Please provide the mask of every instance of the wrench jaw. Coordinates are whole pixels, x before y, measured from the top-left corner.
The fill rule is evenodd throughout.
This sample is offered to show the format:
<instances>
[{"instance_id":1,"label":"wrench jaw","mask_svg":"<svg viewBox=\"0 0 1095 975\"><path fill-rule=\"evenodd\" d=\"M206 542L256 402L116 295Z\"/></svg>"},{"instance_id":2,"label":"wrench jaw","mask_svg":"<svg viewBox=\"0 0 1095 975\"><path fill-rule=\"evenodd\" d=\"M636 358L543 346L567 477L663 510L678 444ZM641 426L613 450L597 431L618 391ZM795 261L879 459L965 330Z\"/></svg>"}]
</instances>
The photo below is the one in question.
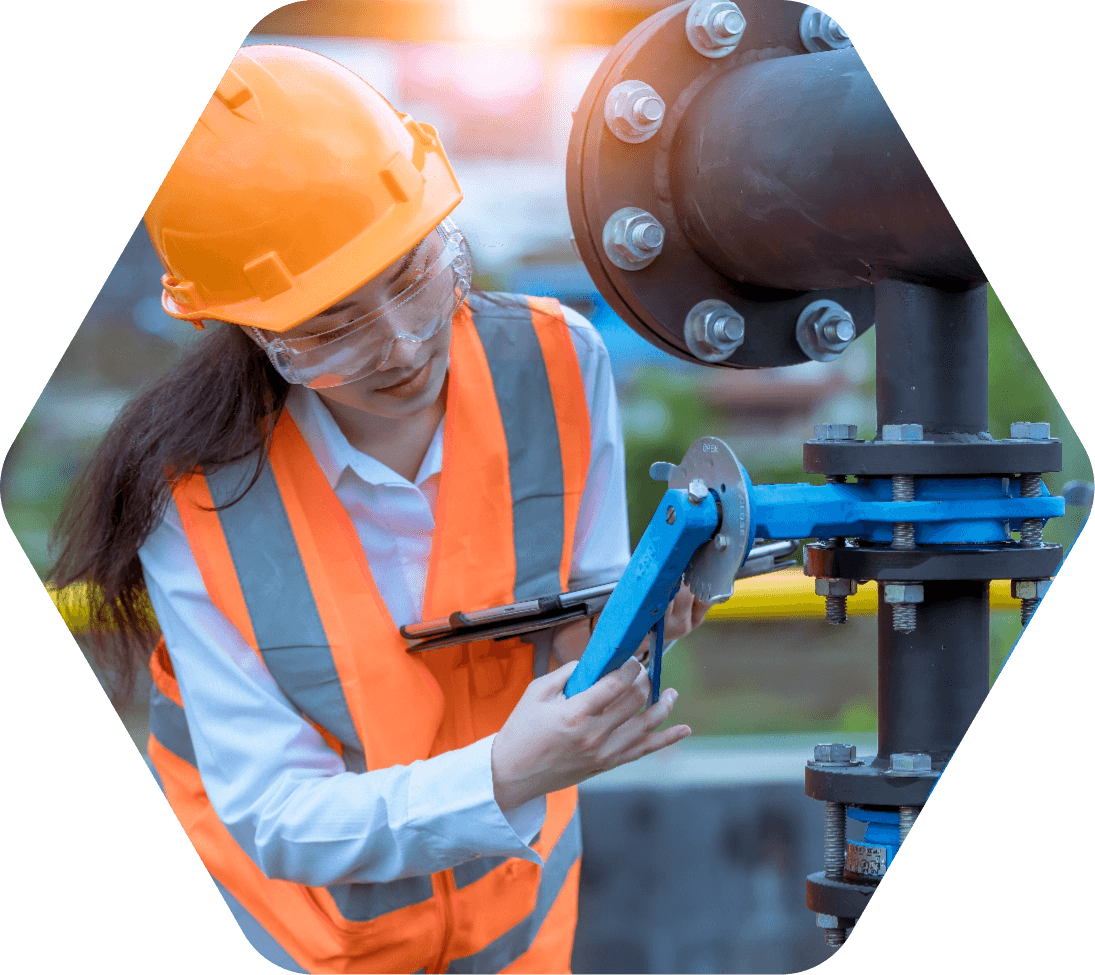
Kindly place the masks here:
<instances>
[{"instance_id":1,"label":"wrench jaw","mask_svg":"<svg viewBox=\"0 0 1095 975\"><path fill-rule=\"evenodd\" d=\"M698 479L715 495L720 514L719 526L711 538L696 550L684 573L684 581L695 596L706 602L717 603L726 601L732 595L735 577L752 548L755 532L751 516L752 485L747 473L730 448L719 438L703 437L693 443L679 465L675 465L669 473L669 487L686 489Z\"/></svg>"}]
</instances>

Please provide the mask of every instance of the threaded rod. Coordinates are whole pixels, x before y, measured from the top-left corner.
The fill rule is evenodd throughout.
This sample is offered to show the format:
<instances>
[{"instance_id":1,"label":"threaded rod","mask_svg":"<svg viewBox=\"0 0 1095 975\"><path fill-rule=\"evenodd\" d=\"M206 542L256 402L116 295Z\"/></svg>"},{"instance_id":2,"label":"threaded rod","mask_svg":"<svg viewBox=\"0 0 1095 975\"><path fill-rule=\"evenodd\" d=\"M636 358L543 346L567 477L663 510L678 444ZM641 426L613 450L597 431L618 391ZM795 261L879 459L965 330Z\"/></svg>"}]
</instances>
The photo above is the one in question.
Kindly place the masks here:
<instances>
[{"instance_id":1,"label":"threaded rod","mask_svg":"<svg viewBox=\"0 0 1095 975\"><path fill-rule=\"evenodd\" d=\"M1022 521L1021 534L1021 546L1027 548L1043 546L1043 522L1039 519L1026 519ZM1022 474L1021 481L1021 498L1036 498L1041 496L1042 481L1040 474Z\"/></svg>"},{"instance_id":2,"label":"threaded rod","mask_svg":"<svg viewBox=\"0 0 1095 975\"><path fill-rule=\"evenodd\" d=\"M834 880L842 880L845 863L846 829L846 810L844 804L826 801L824 815L824 866L826 878Z\"/></svg>"},{"instance_id":3,"label":"threaded rod","mask_svg":"<svg viewBox=\"0 0 1095 975\"><path fill-rule=\"evenodd\" d=\"M895 603L893 606L893 626L895 631L905 633L910 633L915 631L916 627L916 603Z\"/></svg>"},{"instance_id":4,"label":"threaded rod","mask_svg":"<svg viewBox=\"0 0 1095 975\"><path fill-rule=\"evenodd\" d=\"M895 475L892 480L893 501L898 502L910 502L915 500L915 481L913 477L908 475ZM910 523L895 523L894 528L892 547L898 549L911 549L915 547L915 526Z\"/></svg>"},{"instance_id":5,"label":"threaded rod","mask_svg":"<svg viewBox=\"0 0 1095 975\"><path fill-rule=\"evenodd\" d=\"M919 811L919 807L911 806L903 806L899 808L899 831L900 843L904 842L917 818Z\"/></svg>"},{"instance_id":6,"label":"threaded rod","mask_svg":"<svg viewBox=\"0 0 1095 975\"><path fill-rule=\"evenodd\" d=\"M842 625L847 623L847 597L828 595L825 598L825 618L827 623L833 625Z\"/></svg>"},{"instance_id":7,"label":"threaded rod","mask_svg":"<svg viewBox=\"0 0 1095 975\"><path fill-rule=\"evenodd\" d=\"M1039 604L1040 600L1036 599L1021 599L1021 626L1025 627L1028 624Z\"/></svg>"}]
</instances>

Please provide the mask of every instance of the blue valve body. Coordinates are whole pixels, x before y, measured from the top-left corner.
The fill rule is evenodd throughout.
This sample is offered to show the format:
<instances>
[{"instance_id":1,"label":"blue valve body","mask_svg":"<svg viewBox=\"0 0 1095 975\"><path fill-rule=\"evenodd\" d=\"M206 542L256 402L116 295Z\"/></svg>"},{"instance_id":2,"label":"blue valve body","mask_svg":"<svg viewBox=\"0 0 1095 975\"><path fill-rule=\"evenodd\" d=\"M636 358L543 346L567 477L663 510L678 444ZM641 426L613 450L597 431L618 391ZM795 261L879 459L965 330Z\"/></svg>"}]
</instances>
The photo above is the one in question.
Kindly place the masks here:
<instances>
[{"instance_id":1,"label":"blue valve body","mask_svg":"<svg viewBox=\"0 0 1095 975\"><path fill-rule=\"evenodd\" d=\"M1011 528L1032 519L1044 521L1065 514L1065 499L1051 495L1043 483L1040 498L1022 498L1019 480L994 477L966 478L916 478L915 501L894 502L890 478L862 478L850 484L754 484L742 468L742 484L749 504L738 504L736 495L726 499L730 510L741 513L734 523L722 525L721 532L734 539L746 538L743 560L757 537L773 540L851 536L883 544L892 542L895 523L912 523L917 545L975 545L1009 542ZM692 503L683 488L668 489L603 611L582 659L566 684L566 697L573 697L625 662L635 652L645 636L660 624L692 555L720 529L719 483L699 503ZM660 652L660 638L652 654L653 701L657 701Z\"/></svg>"},{"instance_id":2,"label":"blue valve body","mask_svg":"<svg viewBox=\"0 0 1095 975\"><path fill-rule=\"evenodd\" d=\"M605 606L581 660L569 679L565 691L568 698L590 687L605 674L619 667L633 655L646 635L663 617L694 552L715 533L720 519L714 491L696 503L690 502L687 490L671 488L665 494L641 539L623 575ZM654 663L660 665L656 653Z\"/></svg>"},{"instance_id":3,"label":"blue valve body","mask_svg":"<svg viewBox=\"0 0 1095 975\"><path fill-rule=\"evenodd\" d=\"M867 823L867 828L862 840L848 840L846 846L846 873L853 878L874 881L880 880L892 862L900 845L899 813L895 811L847 807L848 818Z\"/></svg>"},{"instance_id":4,"label":"blue valve body","mask_svg":"<svg viewBox=\"0 0 1095 975\"><path fill-rule=\"evenodd\" d=\"M1019 481L1012 479L1006 488L1002 478L916 478L916 501L893 502L891 481L887 478L870 478L851 484L814 485L806 484L759 484L750 486L750 506L755 534L769 540L850 536L881 543L892 542L894 523L912 523L916 528L916 544L983 544L1010 541L1009 522L1017 526L1025 519L1045 520L1065 514L1064 498L1051 496L1043 484L1041 498L1021 498Z\"/></svg>"}]
</instances>

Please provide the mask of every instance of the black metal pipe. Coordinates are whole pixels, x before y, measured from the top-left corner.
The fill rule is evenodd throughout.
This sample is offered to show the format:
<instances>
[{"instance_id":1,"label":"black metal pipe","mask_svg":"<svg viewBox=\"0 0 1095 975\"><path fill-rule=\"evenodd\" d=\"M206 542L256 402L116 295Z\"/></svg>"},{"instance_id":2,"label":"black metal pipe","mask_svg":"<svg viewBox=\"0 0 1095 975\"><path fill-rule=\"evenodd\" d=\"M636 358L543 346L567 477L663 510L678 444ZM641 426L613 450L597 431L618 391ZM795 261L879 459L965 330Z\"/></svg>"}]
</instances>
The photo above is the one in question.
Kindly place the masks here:
<instances>
[{"instance_id":1,"label":"black metal pipe","mask_svg":"<svg viewBox=\"0 0 1095 975\"><path fill-rule=\"evenodd\" d=\"M893 631L893 607L884 601L880 584L878 608L878 754L875 765L887 767L891 753L929 753L936 767L949 760L989 691L989 616L988 581L945 581L924 583L924 601L917 605L916 628L911 634Z\"/></svg>"},{"instance_id":2,"label":"black metal pipe","mask_svg":"<svg viewBox=\"0 0 1095 975\"><path fill-rule=\"evenodd\" d=\"M888 280L876 285L876 403L879 438L884 424L922 424L925 439L988 439L988 349L987 284L959 292L947 292L917 284Z\"/></svg>"},{"instance_id":3,"label":"black metal pipe","mask_svg":"<svg viewBox=\"0 0 1095 975\"><path fill-rule=\"evenodd\" d=\"M776 288L802 290L854 286L889 278L953 288L986 279L854 48L808 55L761 60L720 74L702 90L688 108L673 139L671 185L676 216L693 246L716 268L734 280Z\"/></svg>"}]
</instances>

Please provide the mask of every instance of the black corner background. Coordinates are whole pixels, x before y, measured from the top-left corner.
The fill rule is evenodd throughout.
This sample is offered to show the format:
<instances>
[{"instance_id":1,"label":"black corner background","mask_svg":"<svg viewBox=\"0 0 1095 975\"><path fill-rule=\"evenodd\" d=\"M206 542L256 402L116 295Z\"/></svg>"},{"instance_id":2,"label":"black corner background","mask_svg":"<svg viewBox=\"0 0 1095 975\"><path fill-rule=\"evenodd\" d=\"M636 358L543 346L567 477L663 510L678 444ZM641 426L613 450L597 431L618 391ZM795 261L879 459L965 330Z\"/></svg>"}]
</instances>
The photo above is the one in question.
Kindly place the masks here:
<instances>
[{"instance_id":1,"label":"black corner background","mask_svg":"<svg viewBox=\"0 0 1095 975\"><path fill-rule=\"evenodd\" d=\"M8 89L22 131L8 146L20 175L9 178L14 198L28 200L20 262L30 273L22 292L26 382L41 390L245 35L277 3L190 3L24 10L30 54ZM135 780L131 764L117 760L132 746L93 677L50 680L49 657L74 652L71 637L30 574L16 571L11 606L31 609L31 629L11 625L12 647L34 646L8 700L33 687L40 699L30 720L9 707L11 737L9 804L15 810L14 850L30 883L16 883L23 911L62 917L63 937L40 943L55 965L101 959L121 970L216 967L236 972L275 971L247 946L152 780ZM1063 170L1054 50L1068 44L1068 37L1045 38L1046 21L1016 18L980 4L892 5L831 2L822 5L847 31L1069 418L1085 438L1089 393L1070 367L1077 348L1068 340L1071 294L1058 215L1071 209L1068 168ZM975 949L982 964L1006 950L1008 928L1036 851L1029 810L1061 767L1062 721L1071 719L1081 700L1062 678L1083 647L1081 576L1093 550L1088 529L1075 548L848 944L822 966L828 971L858 970L895 956L912 965ZM19 570L25 557L9 533L9 557ZM8 445L26 414L15 412ZM944 948L954 933L965 948Z\"/></svg>"}]
</instances>

